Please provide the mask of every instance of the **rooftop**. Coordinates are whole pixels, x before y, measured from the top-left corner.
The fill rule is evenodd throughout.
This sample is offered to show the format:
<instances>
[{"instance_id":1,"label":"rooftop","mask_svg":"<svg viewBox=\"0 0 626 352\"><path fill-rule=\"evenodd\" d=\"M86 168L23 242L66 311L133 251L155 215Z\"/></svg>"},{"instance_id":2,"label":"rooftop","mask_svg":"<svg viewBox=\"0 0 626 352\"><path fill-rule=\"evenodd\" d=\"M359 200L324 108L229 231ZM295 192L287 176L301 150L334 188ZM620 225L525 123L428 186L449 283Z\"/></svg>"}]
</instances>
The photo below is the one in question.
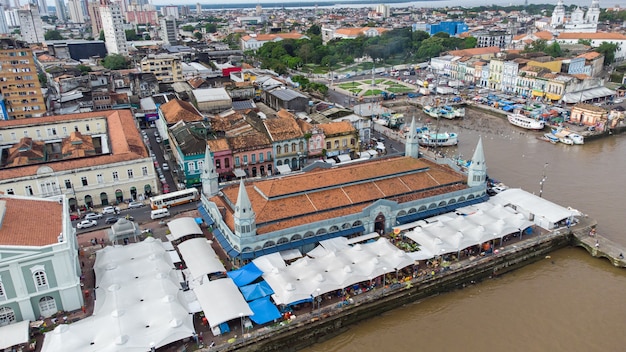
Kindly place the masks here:
<instances>
[{"instance_id":1,"label":"rooftop","mask_svg":"<svg viewBox=\"0 0 626 352\"><path fill-rule=\"evenodd\" d=\"M57 200L20 197L0 194L0 245L5 246L44 246L58 243L58 237L62 232L63 206ZM36 214L35 218L32 214Z\"/></svg>"}]
</instances>

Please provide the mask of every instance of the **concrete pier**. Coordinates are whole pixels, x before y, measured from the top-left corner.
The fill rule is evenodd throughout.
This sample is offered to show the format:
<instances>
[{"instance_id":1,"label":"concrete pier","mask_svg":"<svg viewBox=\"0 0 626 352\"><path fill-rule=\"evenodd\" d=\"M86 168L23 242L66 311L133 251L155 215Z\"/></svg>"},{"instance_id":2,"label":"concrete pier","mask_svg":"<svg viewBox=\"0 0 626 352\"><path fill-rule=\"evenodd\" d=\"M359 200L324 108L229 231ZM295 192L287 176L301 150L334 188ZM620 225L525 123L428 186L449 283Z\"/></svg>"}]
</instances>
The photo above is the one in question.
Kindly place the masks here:
<instances>
[{"instance_id":1,"label":"concrete pier","mask_svg":"<svg viewBox=\"0 0 626 352\"><path fill-rule=\"evenodd\" d=\"M595 231L595 226L593 229L588 232L574 232L572 238L572 245L579 246L585 248L593 257L604 258L608 259L614 266L623 268L626 267L626 261L623 256L626 256L626 249L622 246L606 238Z\"/></svg>"}]
</instances>

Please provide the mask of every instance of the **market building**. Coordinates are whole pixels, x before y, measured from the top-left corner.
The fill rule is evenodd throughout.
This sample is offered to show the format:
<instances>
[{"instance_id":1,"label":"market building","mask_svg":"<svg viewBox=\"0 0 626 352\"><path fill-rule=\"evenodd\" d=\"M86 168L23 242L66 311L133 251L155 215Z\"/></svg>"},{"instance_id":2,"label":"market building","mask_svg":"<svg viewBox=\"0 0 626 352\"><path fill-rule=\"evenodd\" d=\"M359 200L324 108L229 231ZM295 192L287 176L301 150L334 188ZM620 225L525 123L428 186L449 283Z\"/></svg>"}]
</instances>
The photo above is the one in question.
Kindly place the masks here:
<instances>
[{"instance_id":1,"label":"market building","mask_svg":"<svg viewBox=\"0 0 626 352\"><path fill-rule=\"evenodd\" d=\"M199 209L202 217L211 226L214 237L232 260L239 261L252 259L262 255L292 249L308 252L319 241L340 236L349 238L366 234L387 232L397 225L412 222L486 200L486 168L481 140L477 146L467 176L449 166L419 157L416 128L413 120L411 131L407 136L406 156L384 158L328 169L319 169L285 176L247 182L242 178L239 185L230 185L223 188L218 187L218 175L209 153L204 163L202 205Z\"/></svg>"}]
</instances>

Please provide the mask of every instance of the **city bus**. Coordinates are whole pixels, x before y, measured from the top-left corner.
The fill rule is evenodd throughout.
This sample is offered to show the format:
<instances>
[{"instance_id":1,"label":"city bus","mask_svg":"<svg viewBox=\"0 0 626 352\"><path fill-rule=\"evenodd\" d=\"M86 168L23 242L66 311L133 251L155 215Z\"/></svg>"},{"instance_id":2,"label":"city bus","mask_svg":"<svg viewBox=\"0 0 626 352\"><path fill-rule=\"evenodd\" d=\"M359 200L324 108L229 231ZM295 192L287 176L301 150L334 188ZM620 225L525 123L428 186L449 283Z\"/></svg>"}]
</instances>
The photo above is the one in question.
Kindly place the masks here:
<instances>
[{"instance_id":1,"label":"city bus","mask_svg":"<svg viewBox=\"0 0 626 352\"><path fill-rule=\"evenodd\" d=\"M199 191L195 188L187 189L164 194L153 197L150 198L150 205L153 210L172 207L173 206L179 205L199 200Z\"/></svg>"}]
</instances>

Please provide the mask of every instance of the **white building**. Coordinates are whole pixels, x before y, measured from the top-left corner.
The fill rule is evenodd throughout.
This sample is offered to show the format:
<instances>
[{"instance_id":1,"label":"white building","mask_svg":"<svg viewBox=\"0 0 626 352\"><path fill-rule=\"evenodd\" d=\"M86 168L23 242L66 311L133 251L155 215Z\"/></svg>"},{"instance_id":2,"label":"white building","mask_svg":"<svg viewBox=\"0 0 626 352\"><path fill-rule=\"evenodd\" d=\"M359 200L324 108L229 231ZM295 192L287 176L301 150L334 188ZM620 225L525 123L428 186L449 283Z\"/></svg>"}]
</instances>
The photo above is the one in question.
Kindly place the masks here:
<instances>
[{"instance_id":1,"label":"white building","mask_svg":"<svg viewBox=\"0 0 626 352\"><path fill-rule=\"evenodd\" d=\"M67 197L70 208L107 206L130 199L143 199L157 192L157 179L152 160L136 127L134 117L130 110L108 110L89 113L49 116L33 119L24 119L0 121L0 147L3 157L0 172L0 191L5 194L38 197L54 197L63 195Z\"/></svg>"},{"instance_id":2,"label":"white building","mask_svg":"<svg viewBox=\"0 0 626 352\"><path fill-rule=\"evenodd\" d=\"M167 17L161 18L160 22L161 28L161 37L164 44L171 45L176 45L178 41L178 29L176 19L173 17L169 16Z\"/></svg>"},{"instance_id":3,"label":"white building","mask_svg":"<svg viewBox=\"0 0 626 352\"><path fill-rule=\"evenodd\" d=\"M6 16L4 14L0 14L0 34L5 34L9 33L9 27L8 25ZM0 8L1 10L1 5ZM4 10L3 11L4 13Z\"/></svg>"},{"instance_id":4,"label":"white building","mask_svg":"<svg viewBox=\"0 0 626 352\"><path fill-rule=\"evenodd\" d=\"M19 18L19 14L18 13L19 9L11 9L9 10L5 10L4 15L6 20L9 27L16 27L20 26Z\"/></svg>"},{"instance_id":5,"label":"white building","mask_svg":"<svg viewBox=\"0 0 626 352\"><path fill-rule=\"evenodd\" d=\"M76 311L84 304L80 281L81 269L79 259L77 238L69 217L67 198L62 196L51 199L6 195L0 193L0 326L24 320L37 320L41 317L49 317L60 311ZM32 214L29 220L25 220L24 214Z\"/></svg>"},{"instance_id":6,"label":"white building","mask_svg":"<svg viewBox=\"0 0 626 352\"><path fill-rule=\"evenodd\" d=\"M65 2L64 0L55 0L55 4L56 14L58 21L62 23L66 23L67 22L67 18Z\"/></svg>"},{"instance_id":7,"label":"white building","mask_svg":"<svg viewBox=\"0 0 626 352\"><path fill-rule=\"evenodd\" d=\"M559 0L553 11L550 24L553 29L559 32L583 32L592 33L596 32L600 13L599 0L592 0L591 5L586 13L578 6L571 14L569 18L567 18L564 5L563 0Z\"/></svg>"},{"instance_id":8,"label":"white building","mask_svg":"<svg viewBox=\"0 0 626 352\"><path fill-rule=\"evenodd\" d=\"M85 18L82 5L82 1L80 0L68 0L68 4L71 22L74 23L85 23Z\"/></svg>"},{"instance_id":9,"label":"white building","mask_svg":"<svg viewBox=\"0 0 626 352\"><path fill-rule=\"evenodd\" d=\"M592 47L599 47L604 42L612 43L617 45L615 56L615 61L623 61L626 57L626 37L624 34L613 32L583 32L579 33L575 32L563 32L557 37L556 41L560 44L577 44L580 39L590 41Z\"/></svg>"},{"instance_id":10,"label":"white building","mask_svg":"<svg viewBox=\"0 0 626 352\"><path fill-rule=\"evenodd\" d=\"M36 5L37 5L39 10L39 14L42 16L47 16L48 14L47 4L46 0L37 0ZM35 3L34 1L33 3Z\"/></svg>"},{"instance_id":11,"label":"white building","mask_svg":"<svg viewBox=\"0 0 626 352\"><path fill-rule=\"evenodd\" d=\"M105 44L109 55L110 54L119 54L124 56L128 56L128 48L124 28L123 19L119 3L112 1L107 4L101 4L100 9L100 14L102 22L102 25L105 37Z\"/></svg>"},{"instance_id":12,"label":"white building","mask_svg":"<svg viewBox=\"0 0 626 352\"><path fill-rule=\"evenodd\" d=\"M42 43L45 41L44 34L45 34L37 5L30 4L19 10L18 11L19 24L21 32L22 39L29 44L38 43Z\"/></svg>"},{"instance_id":13,"label":"white building","mask_svg":"<svg viewBox=\"0 0 626 352\"><path fill-rule=\"evenodd\" d=\"M170 17L170 16L176 19L180 18L179 10L178 6L175 6L172 5L168 6L162 6L161 9L161 13L163 17Z\"/></svg>"}]
</instances>

